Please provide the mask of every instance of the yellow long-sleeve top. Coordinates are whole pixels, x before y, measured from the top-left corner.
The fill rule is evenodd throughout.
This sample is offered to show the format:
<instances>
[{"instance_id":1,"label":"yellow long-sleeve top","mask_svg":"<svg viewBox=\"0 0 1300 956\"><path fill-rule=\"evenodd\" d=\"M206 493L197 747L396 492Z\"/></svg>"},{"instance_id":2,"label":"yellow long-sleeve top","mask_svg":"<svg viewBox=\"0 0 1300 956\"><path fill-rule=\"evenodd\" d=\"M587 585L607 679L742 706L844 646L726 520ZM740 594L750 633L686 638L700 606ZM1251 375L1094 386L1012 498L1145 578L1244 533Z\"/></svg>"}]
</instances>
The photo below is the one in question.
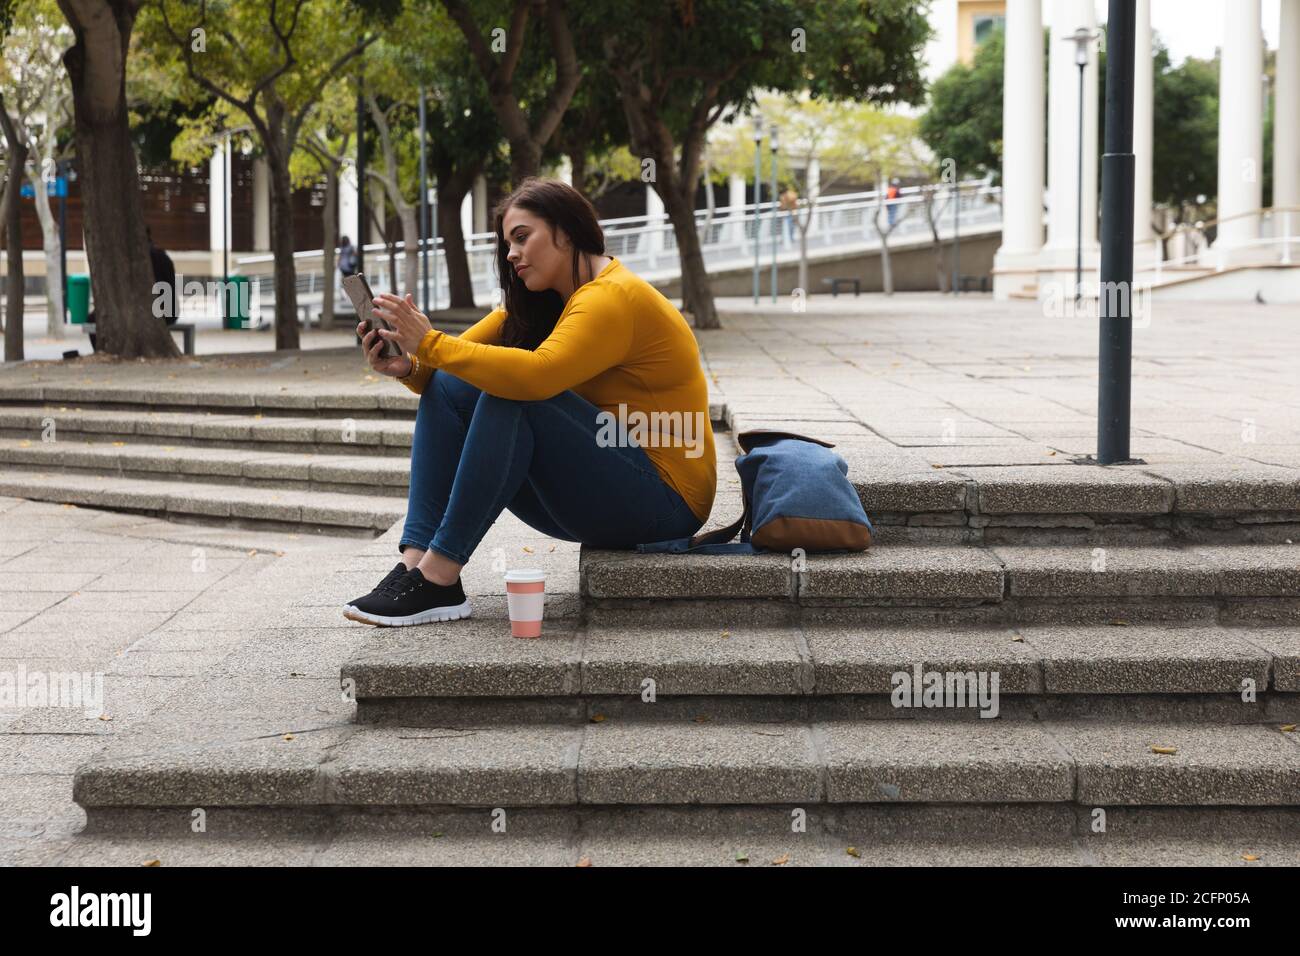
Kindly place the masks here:
<instances>
[{"instance_id":1,"label":"yellow long-sleeve top","mask_svg":"<svg viewBox=\"0 0 1300 956\"><path fill-rule=\"evenodd\" d=\"M493 395L511 400L544 401L570 388L603 411L625 428L633 442L642 447L664 481L680 495L702 523L708 518L716 492L716 456L708 403L708 394L695 337L679 311L656 289L614 258L595 278L579 287L569 298L550 336L533 351L498 344L506 310L496 309L456 338L439 330L428 331L418 347L419 371L400 381L419 395L438 367Z\"/></svg>"}]
</instances>

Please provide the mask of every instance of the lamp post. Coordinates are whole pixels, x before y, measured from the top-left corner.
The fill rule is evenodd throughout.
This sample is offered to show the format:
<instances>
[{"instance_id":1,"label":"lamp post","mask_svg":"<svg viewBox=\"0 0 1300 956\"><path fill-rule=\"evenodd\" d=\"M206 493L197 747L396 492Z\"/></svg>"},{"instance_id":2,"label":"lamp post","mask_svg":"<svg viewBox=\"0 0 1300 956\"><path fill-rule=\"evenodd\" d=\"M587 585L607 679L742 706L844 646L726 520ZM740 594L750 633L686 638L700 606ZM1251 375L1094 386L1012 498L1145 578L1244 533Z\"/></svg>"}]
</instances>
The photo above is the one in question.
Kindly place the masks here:
<instances>
[{"instance_id":1,"label":"lamp post","mask_svg":"<svg viewBox=\"0 0 1300 956\"><path fill-rule=\"evenodd\" d=\"M1090 43L1100 35L1081 27L1063 40L1076 43L1075 62L1078 69L1078 144L1076 228L1076 268L1074 300L1077 305L1081 297L1082 259L1083 172L1084 153L1084 103L1085 87L1084 78L1088 60Z\"/></svg>"},{"instance_id":2,"label":"lamp post","mask_svg":"<svg viewBox=\"0 0 1300 956\"><path fill-rule=\"evenodd\" d=\"M1130 462L1133 257L1135 160L1133 150L1133 118L1136 10L1132 0L1109 0L1104 146L1102 161L1102 193L1099 327L1098 463L1103 465Z\"/></svg>"},{"instance_id":3,"label":"lamp post","mask_svg":"<svg viewBox=\"0 0 1300 956\"><path fill-rule=\"evenodd\" d=\"M772 257L770 286L773 305L777 302L778 267L777 260L780 228L777 187L778 127L773 123L769 128L770 136L771 168L771 192L773 204L772 229Z\"/></svg>"},{"instance_id":4,"label":"lamp post","mask_svg":"<svg viewBox=\"0 0 1300 956\"><path fill-rule=\"evenodd\" d=\"M761 183L761 144L763 132L763 119L761 113L755 112L753 119L752 133L755 146L754 190L754 233L753 304L758 305L760 292L760 258L761 222L760 205Z\"/></svg>"}]
</instances>

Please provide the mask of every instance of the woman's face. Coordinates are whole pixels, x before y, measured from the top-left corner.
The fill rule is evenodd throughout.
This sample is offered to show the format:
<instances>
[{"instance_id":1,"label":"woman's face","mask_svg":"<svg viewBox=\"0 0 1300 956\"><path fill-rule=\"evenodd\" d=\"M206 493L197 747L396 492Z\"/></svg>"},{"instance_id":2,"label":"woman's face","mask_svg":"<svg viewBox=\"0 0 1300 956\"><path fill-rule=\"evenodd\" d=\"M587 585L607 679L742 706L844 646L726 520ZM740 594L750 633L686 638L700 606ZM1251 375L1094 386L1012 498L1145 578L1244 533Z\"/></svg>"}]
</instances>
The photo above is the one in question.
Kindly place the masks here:
<instances>
[{"instance_id":1,"label":"woman's face","mask_svg":"<svg viewBox=\"0 0 1300 956\"><path fill-rule=\"evenodd\" d=\"M507 258L521 280L529 290L535 292L558 288L565 271L572 269L571 248L563 231L554 231L545 220L518 206L512 206L505 213L502 224L504 237L508 247Z\"/></svg>"}]
</instances>

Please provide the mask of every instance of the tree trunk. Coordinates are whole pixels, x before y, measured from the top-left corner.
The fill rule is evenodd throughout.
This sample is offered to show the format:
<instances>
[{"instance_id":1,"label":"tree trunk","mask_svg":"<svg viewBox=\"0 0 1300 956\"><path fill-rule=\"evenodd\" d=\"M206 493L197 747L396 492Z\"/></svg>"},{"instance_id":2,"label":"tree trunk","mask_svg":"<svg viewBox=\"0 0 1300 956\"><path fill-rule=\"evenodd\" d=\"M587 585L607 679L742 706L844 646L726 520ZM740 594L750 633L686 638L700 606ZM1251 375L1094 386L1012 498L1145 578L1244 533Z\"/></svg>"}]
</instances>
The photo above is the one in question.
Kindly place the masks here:
<instances>
[{"instance_id":1,"label":"tree trunk","mask_svg":"<svg viewBox=\"0 0 1300 956\"><path fill-rule=\"evenodd\" d=\"M271 248L274 258L275 332L277 350L300 349L300 340L296 290L296 271L293 256L293 224L292 187L287 154L282 154L279 142L268 150L268 165L270 169L270 215ZM273 136L280 127L272 124ZM271 116L273 124L279 118Z\"/></svg>"},{"instance_id":2,"label":"tree trunk","mask_svg":"<svg viewBox=\"0 0 1300 956\"><path fill-rule=\"evenodd\" d=\"M0 249L7 248L7 228L9 203L8 176L8 167L6 166L4 185L0 190ZM5 310L2 296L0 296L0 334L4 334L5 326L4 318Z\"/></svg>"},{"instance_id":3,"label":"tree trunk","mask_svg":"<svg viewBox=\"0 0 1300 956\"><path fill-rule=\"evenodd\" d=\"M24 271L23 266L19 191L27 155L26 143L17 137L6 113L3 120L10 151L9 157L10 173L6 187L6 241L7 271L6 284L8 321L5 330L5 361L20 361L24 359ZM0 103L0 113L5 109Z\"/></svg>"},{"instance_id":4,"label":"tree trunk","mask_svg":"<svg viewBox=\"0 0 1300 956\"><path fill-rule=\"evenodd\" d=\"M141 0L57 0L73 29L76 41L63 56L72 85L75 126L76 164L84 206L86 245L96 309L98 350L124 357L180 357L177 347L166 326L151 313L153 277L140 198L137 158L130 135L125 94L125 73L130 36Z\"/></svg>"},{"instance_id":5,"label":"tree trunk","mask_svg":"<svg viewBox=\"0 0 1300 956\"><path fill-rule=\"evenodd\" d=\"M477 163L468 167L453 169L450 165L437 168L437 212L438 234L442 241L446 266L450 308L472 308L476 306L471 275L462 230L460 211L463 200L479 172L482 164Z\"/></svg>"},{"instance_id":6,"label":"tree trunk","mask_svg":"<svg viewBox=\"0 0 1300 956\"><path fill-rule=\"evenodd\" d=\"M682 289L683 311L692 313L694 327L698 329L716 329L721 327L709 283L698 233L696 229L693 205L686 200L674 186L676 176L675 171L654 184L662 199L677 241L682 273ZM659 166L661 173L665 167Z\"/></svg>"},{"instance_id":7,"label":"tree trunk","mask_svg":"<svg viewBox=\"0 0 1300 956\"><path fill-rule=\"evenodd\" d=\"M587 159L585 150L578 149L569 153L571 171L572 185L580 192L587 196L586 182L587 176Z\"/></svg>"},{"instance_id":8,"label":"tree trunk","mask_svg":"<svg viewBox=\"0 0 1300 956\"><path fill-rule=\"evenodd\" d=\"M323 213L322 274L322 300L320 326L322 330L332 329L334 317L334 290L335 248L337 239L338 172L335 165L324 162L322 166L326 180L326 195Z\"/></svg>"},{"instance_id":9,"label":"tree trunk","mask_svg":"<svg viewBox=\"0 0 1300 956\"><path fill-rule=\"evenodd\" d=\"M42 180L40 171L34 168L29 173L29 179L34 191L34 203L41 228L45 261L47 293L47 333L50 338L59 339L64 338L64 286L61 269L60 240L58 224L51 210L46 184Z\"/></svg>"}]
</instances>

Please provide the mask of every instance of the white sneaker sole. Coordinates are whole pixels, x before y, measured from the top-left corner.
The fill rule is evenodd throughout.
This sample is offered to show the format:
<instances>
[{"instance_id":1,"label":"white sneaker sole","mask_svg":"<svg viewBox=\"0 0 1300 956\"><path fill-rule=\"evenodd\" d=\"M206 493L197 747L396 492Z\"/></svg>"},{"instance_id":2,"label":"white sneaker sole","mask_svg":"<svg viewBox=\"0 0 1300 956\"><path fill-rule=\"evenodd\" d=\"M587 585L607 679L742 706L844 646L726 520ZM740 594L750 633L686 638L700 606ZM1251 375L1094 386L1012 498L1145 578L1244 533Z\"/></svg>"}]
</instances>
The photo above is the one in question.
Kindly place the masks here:
<instances>
[{"instance_id":1,"label":"white sneaker sole","mask_svg":"<svg viewBox=\"0 0 1300 956\"><path fill-rule=\"evenodd\" d=\"M467 600L460 605L439 607L404 617L390 617L368 614L351 605L345 605L343 612L345 618L362 623L378 626L407 626L469 618L471 614L471 603Z\"/></svg>"}]
</instances>

